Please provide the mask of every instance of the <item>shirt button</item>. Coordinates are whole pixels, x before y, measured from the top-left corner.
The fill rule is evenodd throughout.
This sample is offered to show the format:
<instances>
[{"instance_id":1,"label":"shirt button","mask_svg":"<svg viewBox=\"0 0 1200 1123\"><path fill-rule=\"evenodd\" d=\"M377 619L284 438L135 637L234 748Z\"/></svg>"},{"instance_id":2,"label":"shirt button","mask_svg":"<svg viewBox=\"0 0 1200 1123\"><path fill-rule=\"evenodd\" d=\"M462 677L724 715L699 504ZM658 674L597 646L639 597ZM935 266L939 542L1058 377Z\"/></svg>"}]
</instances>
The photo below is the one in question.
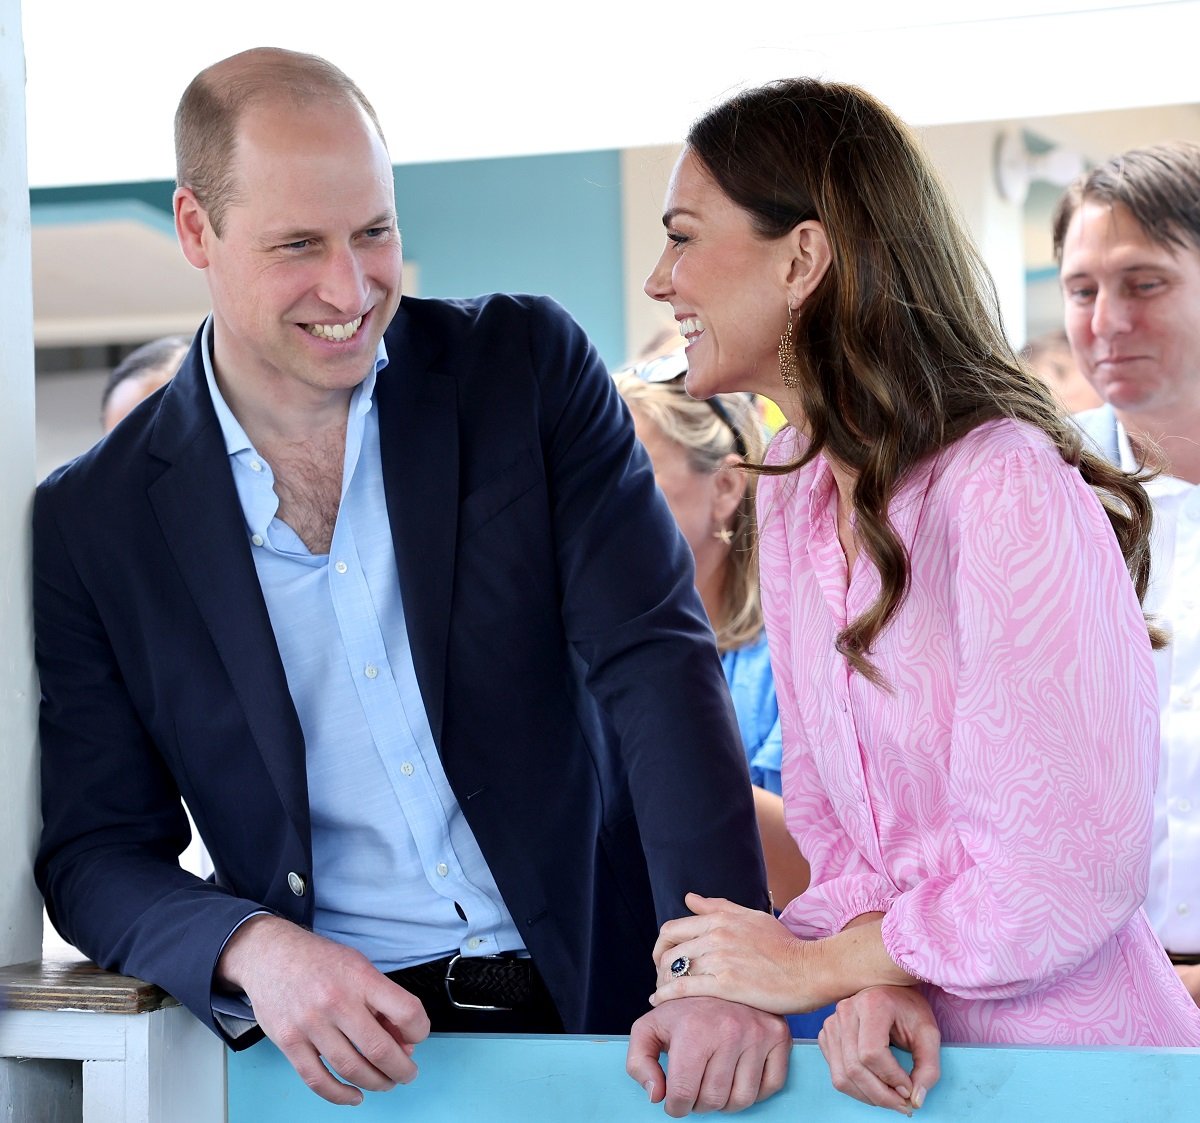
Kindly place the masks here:
<instances>
[{"instance_id":1,"label":"shirt button","mask_svg":"<svg viewBox=\"0 0 1200 1123\"><path fill-rule=\"evenodd\" d=\"M264 544L264 540L262 536L258 534L254 534L251 539L252 543L256 546L260 547Z\"/></svg>"},{"instance_id":2,"label":"shirt button","mask_svg":"<svg viewBox=\"0 0 1200 1123\"><path fill-rule=\"evenodd\" d=\"M373 664L367 664L364 670L364 673L367 678L373 680L378 676L378 668Z\"/></svg>"},{"instance_id":3,"label":"shirt button","mask_svg":"<svg viewBox=\"0 0 1200 1123\"><path fill-rule=\"evenodd\" d=\"M1194 696L1190 691L1182 693L1179 700L1181 705L1187 707L1191 707L1194 700Z\"/></svg>"},{"instance_id":4,"label":"shirt button","mask_svg":"<svg viewBox=\"0 0 1200 1123\"><path fill-rule=\"evenodd\" d=\"M400 770L404 776L412 776L415 770L412 763L406 761L401 765Z\"/></svg>"},{"instance_id":5,"label":"shirt button","mask_svg":"<svg viewBox=\"0 0 1200 1123\"><path fill-rule=\"evenodd\" d=\"M448 876L449 868L447 864L443 862L438 864L436 867L436 871L440 877L444 877Z\"/></svg>"},{"instance_id":6,"label":"shirt button","mask_svg":"<svg viewBox=\"0 0 1200 1123\"><path fill-rule=\"evenodd\" d=\"M339 561L335 563L335 570L340 574L345 574L348 568L347 565L344 561Z\"/></svg>"},{"instance_id":7,"label":"shirt button","mask_svg":"<svg viewBox=\"0 0 1200 1123\"><path fill-rule=\"evenodd\" d=\"M1192 806L1189 799L1185 798L1181 798L1176 801L1176 807L1179 812L1183 814L1186 814L1190 812Z\"/></svg>"},{"instance_id":8,"label":"shirt button","mask_svg":"<svg viewBox=\"0 0 1200 1123\"><path fill-rule=\"evenodd\" d=\"M485 939L477 937L472 937L467 942L468 949L473 950L477 949L485 943Z\"/></svg>"},{"instance_id":9,"label":"shirt button","mask_svg":"<svg viewBox=\"0 0 1200 1123\"><path fill-rule=\"evenodd\" d=\"M1177 914L1184 915L1188 914L1190 910L1189 905L1185 902L1181 902L1176 907Z\"/></svg>"},{"instance_id":10,"label":"shirt button","mask_svg":"<svg viewBox=\"0 0 1200 1123\"><path fill-rule=\"evenodd\" d=\"M263 467L260 461L256 459L249 461L249 468L255 472L262 472Z\"/></svg>"},{"instance_id":11,"label":"shirt button","mask_svg":"<svg viewBox=\"0 0 1200 1123\"><path fill-rule=\"evenodd\" d=\"M287 879L289 887L293 894L299 897L304 896L306 889L306 879L300 874L294 871L287 874Z\"/></svg>"}]
</instances>

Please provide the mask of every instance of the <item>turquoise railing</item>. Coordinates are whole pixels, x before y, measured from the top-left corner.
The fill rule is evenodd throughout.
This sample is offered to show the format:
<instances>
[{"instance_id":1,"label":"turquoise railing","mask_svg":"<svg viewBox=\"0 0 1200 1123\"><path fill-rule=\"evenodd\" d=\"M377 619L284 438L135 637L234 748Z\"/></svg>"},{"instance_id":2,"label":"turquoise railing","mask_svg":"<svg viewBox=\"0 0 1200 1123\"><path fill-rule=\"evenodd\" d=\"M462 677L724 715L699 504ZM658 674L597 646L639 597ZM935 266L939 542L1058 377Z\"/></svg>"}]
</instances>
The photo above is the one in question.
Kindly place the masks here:
<instances>
[{"instance_id":1,"label":"turquoise railing","mask_svg":"<svg viewBox=\"0 0 1200 1123\"><path fill-rule=\"evenodd\" d=\"M386 1093L369 1094L358 1109L334 1108L308 1091L278 1051L268 1041L228 1058L229 1123L400 1123L637 1123L668 1118L624 1072L626 1039L577 1036L485 1036L436 1034L416 1050L421 1073L413 1083ZM915 1117L923 1123L1164 1123L1200 1120L1200 1050L989 1047L946 1046L942 1052L943 1077ZM738 1116L754 1123L848 1123L897 1117L856 1102L832 1089L826 1066L815 1042L794 1045L787 1087L780 1094Z\"/></svg>"}]
</instances>

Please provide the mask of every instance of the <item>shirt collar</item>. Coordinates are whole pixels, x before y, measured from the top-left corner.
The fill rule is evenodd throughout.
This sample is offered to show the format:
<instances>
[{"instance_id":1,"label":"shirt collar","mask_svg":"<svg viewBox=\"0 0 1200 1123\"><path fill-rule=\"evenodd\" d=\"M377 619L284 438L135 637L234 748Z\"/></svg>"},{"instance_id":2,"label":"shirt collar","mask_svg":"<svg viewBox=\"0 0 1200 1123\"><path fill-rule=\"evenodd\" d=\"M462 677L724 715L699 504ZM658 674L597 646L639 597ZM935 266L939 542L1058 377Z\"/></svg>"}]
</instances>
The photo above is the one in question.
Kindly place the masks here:
<instances>
[{"instance_id":1,"label":"shirt collar","mask_svg":"<svg viewBox=\"0 0 1200 1123\"><path fill-rule=\"evenodd\" d=\"M253 447L243 428L224 399L216 382L211 355L213 323L211 314L203 326L201 351L205 376L210 395L224 439L228 455L234 456L242 452L253 451ZM361 383L355 388L351 401L348 416L350 427L360 427L362 418L370 411L373 401L373 395L378 373L389 361L384 341L381 337L373 366Z\"/></svg>"}]
</instances>

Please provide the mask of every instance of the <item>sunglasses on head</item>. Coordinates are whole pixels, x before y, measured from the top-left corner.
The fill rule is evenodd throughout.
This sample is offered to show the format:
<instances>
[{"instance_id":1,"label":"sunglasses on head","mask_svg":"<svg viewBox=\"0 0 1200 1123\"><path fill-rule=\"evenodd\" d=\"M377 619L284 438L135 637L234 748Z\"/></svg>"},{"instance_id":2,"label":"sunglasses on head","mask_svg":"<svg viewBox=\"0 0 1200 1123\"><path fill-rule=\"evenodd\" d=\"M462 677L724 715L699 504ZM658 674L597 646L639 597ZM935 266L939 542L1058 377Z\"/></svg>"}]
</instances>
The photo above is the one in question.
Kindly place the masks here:
<instances>
[{"instance_id":1,"label":"sunglasses on head","mask_svg":"<svg viewBox=\"0 0 1200 1123\"><path fill-rule=\"evenodd\" d=\"M647 361L632 368L633 373L644 382L659 384L670 384L680 382L687 373L687 360L684 352L677 351ZM732 419L724 404L715 395L704 400L718 418L729 430L733 436L736 450L741 457L747 457L747 450L744 438Z\"/></svg>"}]
</instances>

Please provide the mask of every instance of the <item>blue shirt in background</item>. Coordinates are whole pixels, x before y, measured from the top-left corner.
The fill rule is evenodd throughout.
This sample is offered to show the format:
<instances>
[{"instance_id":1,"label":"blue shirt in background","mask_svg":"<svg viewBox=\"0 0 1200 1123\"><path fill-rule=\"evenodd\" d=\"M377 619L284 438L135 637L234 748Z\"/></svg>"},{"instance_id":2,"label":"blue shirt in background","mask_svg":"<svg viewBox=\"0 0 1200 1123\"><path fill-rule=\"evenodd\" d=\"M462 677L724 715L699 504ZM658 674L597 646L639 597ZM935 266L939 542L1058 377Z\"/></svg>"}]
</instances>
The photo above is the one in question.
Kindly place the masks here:
<instances>
[{"instance_id":1,"label":"blue shirt in background","mask_svg":"<svg viewBox=\"0 0 1200 1123\"><path fill-rule=\"evenodd\" d=\"M748 760L752 784L781 795L782 742L778 707L765 631L761 631L755 642L736 650L726 651L721 658Z\"/></svg>"}]
</instances>

